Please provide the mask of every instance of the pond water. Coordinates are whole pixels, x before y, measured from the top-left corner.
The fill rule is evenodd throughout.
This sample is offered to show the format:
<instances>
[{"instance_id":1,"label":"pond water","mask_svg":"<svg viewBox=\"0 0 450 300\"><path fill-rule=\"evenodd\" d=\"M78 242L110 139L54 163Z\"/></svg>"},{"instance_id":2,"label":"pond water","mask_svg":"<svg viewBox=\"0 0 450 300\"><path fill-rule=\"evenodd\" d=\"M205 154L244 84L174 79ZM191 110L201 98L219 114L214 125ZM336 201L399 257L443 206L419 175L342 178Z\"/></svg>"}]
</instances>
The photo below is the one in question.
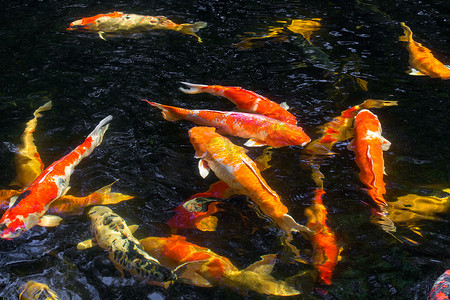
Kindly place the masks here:
<instances>
[{"instance_id":1,"label":"pond water","mask_svg":"<svg viewBox=\"0 0 450 300\"><path fill-rule=\"evenodd\" d=\"M257 92L279 103L286 101L311 139L318 138L317 128L345 110L369 98L399 101L399 105L372 110L380 119L384 136L393 144L385 154L387 201L409 194L449 196L441 191L449 186L450 179L448 134L449 130L450 82L406 74L409 56L404 43L397 40L404 33L399 22L404 22L412 29L415 39L434 51L437 58L450 65L450 8L447 1L310 1L116 1L8 1L2 4L0 38L0 155L0 187L5 190L15 176L14 150L33 111L50 99L54 107L40 118L34 136L39 153L46 166L68 153L108 114L114 117L101 145L78 165L71 178L71 195L86 195L116 180L113 189L136 198L110 207L131 224L139 224L136 237L169 236L170 230L166 223L173 214L172 209L195 193L204 191L218 179L211 175L205 179L200 178L187 131L193 125L185 121L172 123L164 120L159 110L144 103L141 99L192 109L235 110L234 104L207 94L187 95L179 91L180 81L241 87ZM330 286L305 284L305 299L425 299L434 281L450 266L448 210L437 220L422 220L397 228L397 239L370 222L370 199L358 177L359 170L345 141L337 144L334 150L337 154L322 161L321 170L324 175L324 202L328 209L328 222L343 250ZM60 226L53 228L36 227L12 241L0 240L0 298L17 299L19 286L30 279L45 283L64 299L215 299L266 298L251 292L245 296L224 288L200 288L179 283L166 290L139 282L128 274L122 279L102 248L94 248L83 252L76 249L76 243L90 238L89 219L86 215L64 220ZM252 211L244 197L227 200L226 210L217 214L219 221L216 232L204 232L193 229L178 231L190 241L209 248L228 258L239 268L247 267L262 255L282 251L276 230ZM112 37L102 40L94 33L69 32L64 29L75 19L113 11L165 16L178 23L204 21L209 25L199 31L203 44L190 36L171 31ZM301 147L275 148L270 168L262 174L299 222L305 224L304 210L313 202L315 184L301 154ZM303 18L321 18L321 28L311 35L311 46L298 34L285 34L279 38L263 38L247 49L238 45L245 37L263 36L283 22ZM313 268L308 265L279 261L273 273L279 280ZM260 147L248 152L253 159L263 152ZM300 243L308 254L309 244L304 241ZM232 139L238 144L243 145L242 139Z\"/></svg>"}]
</instances>

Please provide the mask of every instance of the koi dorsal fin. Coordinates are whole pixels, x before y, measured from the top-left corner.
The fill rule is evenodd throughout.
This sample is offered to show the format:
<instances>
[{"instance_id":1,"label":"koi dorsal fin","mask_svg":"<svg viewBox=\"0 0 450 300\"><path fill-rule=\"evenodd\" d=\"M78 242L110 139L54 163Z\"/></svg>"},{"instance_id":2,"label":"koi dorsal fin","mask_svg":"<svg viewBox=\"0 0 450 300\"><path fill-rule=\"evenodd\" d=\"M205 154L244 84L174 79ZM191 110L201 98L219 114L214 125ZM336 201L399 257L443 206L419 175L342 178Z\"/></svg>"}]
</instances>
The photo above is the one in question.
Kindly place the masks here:
<instances>
[{"instance_id":1,"label":"koi dorsal fin","mask_svg":"<svg viewBox=\"0 0 450 300\"><path fill-rule=\"evenodd\" d=\"M261 177L260 173L256 170L248 160L250 160L249 158L245 157L246 158L242 158L242 161L247 167L251 168L250 169L258 179L261 184L269 193L278 198L278 195L269 187Z\"/></svg>"},{"instance_id":2,"label":"koi dorsal fin","mask_svg":"<svg viewBox=\"0 0 450 300\"><path fill-rule=\"evenodd\" d=\"M271 273L276 262L276 255L274 254L269 254L261 256L261 260L260 260L256 262L244 269L246 271L252 271L262 275L268 275Z\"/></svg>"}]
</instances>

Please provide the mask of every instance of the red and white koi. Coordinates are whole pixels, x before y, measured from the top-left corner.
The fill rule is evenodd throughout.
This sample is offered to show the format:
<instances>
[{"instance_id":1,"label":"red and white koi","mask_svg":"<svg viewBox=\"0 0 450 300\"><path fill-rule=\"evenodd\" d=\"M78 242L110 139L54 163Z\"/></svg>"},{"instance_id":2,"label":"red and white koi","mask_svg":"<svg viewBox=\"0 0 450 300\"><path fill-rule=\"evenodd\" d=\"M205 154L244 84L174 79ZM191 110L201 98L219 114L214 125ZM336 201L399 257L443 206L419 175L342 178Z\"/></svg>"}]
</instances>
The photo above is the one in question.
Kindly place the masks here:
<instances>
[{"instance_id":1,"label":"red and white koi","mask_svg":"<svg viewBox=\"0 0 450 300\"><path fill-rule=\"evenodd\" d=\"M234 103L240 110L264 115L271 118L295 125L297 122L296 117L286 110L289 109L288 105L284 102L280 104L274 102L263 96L251 91L243 89L240 87L229 87L217 85L208 85L194 84L186 82L180 82L189 88L179 88L182 92L190 94L207 93L217 96L224 97Z\"/></svg>"},{"instance_id":2,"label":"red and white koi","mask_svg":"<svg viewBox=\"0 0 450 300\"><path fill-rule=\"evenodd\" d=\"M90 17L83 18L75 21L70 24L67 30L75 30L97 32L101 38L105 40L104 34L129 34L154 30L172 30L197 37L198 41L201 42L201 38L195 34L198 30L207 26L207 22L197 22L193 24L187 23L181 24L177 24L173 22L166 17L162 16L150 16L134 14L126 14L122 12L111 12L113 13L100 14Z\"/></svg>"},{"instance_id":3,"label":"red and white koi","mask_svg":"<svg viewBox=\"0 0 450 300\"><path fill-rule=\"evenodd\" d=\"M71 152L60 159L53 163L47 168L26 188L15 198L11 199L10 207L4 214L0 220L1 238L6 239L11 239L16 237L38 224L43 216L47 211L51 203L55 200L65 195L69 188L70 177L77 164L85 157L89 156L95 148L101 144L104 135L113 116L109 116L102 120L81 145L77 147Z\"/></svg>"},{"instance_id":4,"label":"red and white koi","mask_svg":"<svg viewBox=\"0 0 450 300\"><path fill-rule=\"evenodd\" d=\"M385 188L385 184L383 180L384 168L383 152L389 149L391 143L380 135L382 132L381 125L376 115L367 110L362 110L355 116L354 129L354 138L347 148L355 152L355 160L360 170L359 177L361 181L368 187L368 193L376 204L380 212L385 212L387 204L383 196L386 192Z\"/></svg>"},{"instance_id":5,"label":"red and white koi","mask_svg":"<svg viewBox=\"0 0 450 300\"><path fill-rule=\"evenodd\" d=\"M190 110L161 104L144 100L151 105L157 107L162 110L163 117L169 121L176 121L182 119L188 120L199 125L210 126L216 127L220 133L251 139L244 145L249 146L261 146L268 145L274 147L279 147L295 145L305 146L310 140L301 127L270 118L262 115L236 112L228 112L208 110Z\"/></svg>"}]
</instances>

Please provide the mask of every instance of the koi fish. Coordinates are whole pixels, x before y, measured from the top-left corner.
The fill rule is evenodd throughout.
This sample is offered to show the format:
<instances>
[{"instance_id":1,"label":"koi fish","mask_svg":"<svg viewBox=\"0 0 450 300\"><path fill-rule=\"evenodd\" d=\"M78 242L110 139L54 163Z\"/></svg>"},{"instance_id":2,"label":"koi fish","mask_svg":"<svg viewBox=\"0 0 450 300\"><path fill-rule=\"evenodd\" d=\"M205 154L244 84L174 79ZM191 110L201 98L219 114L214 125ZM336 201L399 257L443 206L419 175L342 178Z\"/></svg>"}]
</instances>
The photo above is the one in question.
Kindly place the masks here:
<instances>
[{"instance_id":1,"label":"koi fish","mask_svg":"<svg viewBox=\"0 0 450 300\"><path fill-rule=\"evenodd\" d=\"M435 282L432 287L429 294L427 299L432 300L449 300L450 290L450 269L449 269L439 276L439 277Z\"/></svg>"},{"instance_id":2,"label":"koi fish","mask_svg":"<svg viewBox=\"0 0 450 300\"><path fill-rule=\"evenodd\" d=\"M143 246L145 251L159 259L164 266L173 269L187 262L185 271L180 277L180 281L202 287L223 286L239 292L245 292L251 290L261 294L283 296L291 296L301 294L296 289L285 282L277 280L270 275L276 260L276 255L263 255L261 260L251 265L245 269L240 270L230 262L230 260L215 253L209 249L187 242L185 237L174 235L168 238L152 237L146 238L140 241Z\"/></svg>"},{"instance_id":3,"label":"koi fish","mask_svg":"<svg viewBox=\"0 0 450 300\"><path fill-rule=\"evenodd\" d=\"M428 76L432 78L438 78L446 80L450 78L450 67L443 64L437 59L433 56L430 50L419 43L413 40L412 36L413 34L410 28L406 26L404 22L401 22L405 35L400 37L399 41L407 42L407 49L409 52L409 63L411 69L407 71L410 75L423 76Z\"/></svg>"},{"instance_id":4,"label":"koi fish","mask_svg":"<svg viewBox=\"0 0 450 300\"><path fill-rule=\"evenodd\" d=\"M264 215L270 218L286 233L287 237L285 242L293 250L294 254L298 255L298 251L289 242L293 239L291 231L304 232L311 232L308 228L297 223L288 213L288 209L281 201L277 193L270 188L260 173L255 163L245 154L246 150L244 148L234 145L231 141L215 132L215 128L209 127L195 127L189 130L190 140L196 152L196 157L200 159L199 164L200 175L205 178L208 174L211 168L218 178L228 184L236 193L248 196L259 208Z\"/></svg>"},{"instance_id":5,"label":"koi fish","mask_svg":"<svg viewBox=\"0 0 450 300\"><path fill-rule=\"evenodd\" d=\"M211 187L206 192L198 193L190 197L174 209L175 215L166 223L173 229L185 229L196 228L202 231L215 231L218 220L213 214L223 209L217 207L217 205L221 199L226 199L236 194L224 181L219 181L209 186ZM270 167L269 162L272 156L271 148L269 147L264 149L263 154L254 160L259 170L262 171Z\"/></svg>"},{"instance_id":6,"label":"koi fish","mask_svg":"<svg viewBox=\"0 0 450 300\"><path fill-rule=\"evenodd\" d=\"M122 12L114 12L106 14L100 14L90 17L83 18L75 21L70 24L67 30L75 30L97 32L102 39L105 40L104 34L127 34L150 31L153 30L171 30L180 32L189 35L195 36L199 42L202 42L200 37L196 33L198 30L207 26L207 22L197 22L193 24L187 23L181 24L177 24L173 22L166 17L162 16L149 16L134 14L125 14Z\"/></svg>"},{"instance_id":7,"label":"koi fish","mask_svg":"<svg viewBox=\"0 0 450 300\"><path fill-rule=\"evenodd\" d=\"M208 192L198 193L190 197L174 209L175 215L166 223L173 229L185 229L196 228L202 231L215 231L218 221L217 217L212 215L221 210L218 206L217 200L207 200L211 197L214 198L225 199L234 194L229 186L222 180L211 185Z\"/></svg>"},{"instance_id":8,"label":"koi fish","mask_svg":"<svg viewBox=\"0 0 450 300\"><path fill-rule=\"evenodd\" d=\"M383 196L386 192L385 188L385 184L383 180L384 168L383 152L389 149L391 143L381 136L382 131L380 123L377 116L365 109L356 114L354 125L355 136L347 148L355 152L355 160L360 170L359 177L361 181L368 187L368 193L378 207L379 211L385 212L387 204Z\"/></svg>"},{"instance_id":9,"label":"koi fish","mask_svg":"<svg viewBox=\"0 0 450 300\"><path fill-rule=\"evenodd\" d=\"M315 191L315 197L312 205L305 210L305 214L308 218L308 221L306 225L310 230L316 232L311 235L311 240L314 250L313 262L318 271L321 282L327 285L330 285L333 271L338 262L341 258L340 253L343 250L337 246L335 235L331 228L326 224L327 220L327 210L323 203L322 198L325 193L324 189L318 188Z\"/></svg>"},{"instance_id":10,"label":"koi fish","mask_svg":"<svg viewBox=\"0 0 450 300\"><path fill-rule=\"evenodd\" d=\"M90 229L95 238L80 243L76 246L78 250L83 250L91 247L97 244L102 248L109 252L108 257L124 278L124 269L140 280L152 285L156 285L168 288L177 278L176 274L169 269L161 265L157 259L145 252L140 242L131 234L137 229L136 225L128 227L124 219L115 213L110 208L103 206L93 206L88 213L92 223Z\"/></svg>"},{"instance_id":11,"label":"koi fish","mask_svg":"<svg viewBox=\"0 0 450 300\"><path fill-rule=\"evenodd\" d=\"M103 136L109 126L112 116L109 116L102 120L81 145L77 147L71 152L60 159L53 163L47 168L26 188L15 198L11 199L10 207L4 214L0 220L1 238L6 239L11 239L16 237L39 223L45 226L52 226L52 216L46 216L45 220L40 220L44 215L53 201L65 195L69 188L70 177L77 164L85 157L89 156L96 147L102 142ZM54 221L59 223L60 218Z\"/></svg>"},{"instance_id":12,"label":"koi fish","mask_svg":"<svg viewBox=\"0 0 450 300\"><path fill-rule=\"evenodd\" d=\"M37 109L34 113L34 118L27 122L25 130L21 138L22 143L19 147L18 153L15 156L16 174L16 180L11 184L16 185L21 187L25 187L35 180L43 170L44 166L34 143L33 133L34 133L37 123L37 119L42 116L40 112L50 110L53 102L49 101Z\"/></svg>"},{"instance_id":13,"label":"koi fish","mask_svg":"<svg viewBox=\"0 0 450 300\"><path fill-rule=\"evenodd\" d=\"M56 293L48 287L48 285L31 280L24 283L26 284L21 285L20 289L19 300L27 300L40 299L41 295L43 295L44 296L46 300L58 300L60 299Z\"/></svg>"},{"instance_id":14,"label":"koi fish","mask_svg":"<svg viewBox=\"0 0 450 300\"><path fill-rule=\"evenodd\" d=\"M289 30L295 33L301 34L309 43L311 43L310 39L313 32L314 32L320 29L322 27L319 21L323 20L320 18L314 18L310 20L299 19L295 19L291 20L290 24L286 27ZM284 23L286 22L284 21L278 21Z\"/></svg>"},{"instance_id":15,"label":"koi fish","mask_svg":"<svg viewBox=\"0 0 450 300\"><path fill-rule=\"evenodd\" d=\"M184 82L180 82L189 88L179 88L182 92L190 94L207 93L217 96L221 96L226 98L235 104L236 104L237 108L243 111L261 114L271 118L291 124L296 125L297 121L295 116L288 112L289 107L285 102L278 104L270 100L269 99L254 92L237 87L228 87L217 85L207 85L195 84Z\"/></svg>"},{"instance_id":16,"label":"koi fish","mask_svg":"<svg viewBox=\"0 0 450 300\"><path fill-rule=\"evenodd\" d=\"M352 107L342 112L340 116L336 117L331 121L319 127L322 134L320 138L313 141L306 146L303 150L304 153L312 155L332 155L336 154L331 151L334 145L338 142L344 141L353 137L354 135L354 131L352 127L354 118L361 109L380 108L386 106L397 106L399 101L391 101L367 99L361 104Z\"/></svg>"},{"instance_id":17,"label":"koi fish","mask_svg":"<svg viewBox=\"0 0 450 300\"><path fill-rule=\"evenodd\" d=\"M176 121L182 119L188 120L199 125L212 126L216 127L222 133L251 139L244 144L247 146L262 146L267 145L278 148L279 147L295 145L305 146L310 140L301 127L283 122L264 116L255 114L234 112L227 112L207 110L191 110L170 106L160 104L143 100L151 105L157 107L162 110L163 118L169 121Z\"/></svg>"},{"instance_id":18,"label":"koi fish","mask_svg":"<svg viewBox=\"0 0 450 300\"><path fill-rule=\"evenodd\" d=\"M46 213L47 214L63 217L68 217L81 215L86 207L97 205L103 205L116 204L120 202L134 198L133 196L126 195L119 193L111 192L111 184L106 186L85 197L77 197L69 195L65 195L51 203L49 208ZM9 208L9 199L14 196L18 196L21 192L21 190L0 190L0 211L3 212Z\"/></svg>"}]
</instances>

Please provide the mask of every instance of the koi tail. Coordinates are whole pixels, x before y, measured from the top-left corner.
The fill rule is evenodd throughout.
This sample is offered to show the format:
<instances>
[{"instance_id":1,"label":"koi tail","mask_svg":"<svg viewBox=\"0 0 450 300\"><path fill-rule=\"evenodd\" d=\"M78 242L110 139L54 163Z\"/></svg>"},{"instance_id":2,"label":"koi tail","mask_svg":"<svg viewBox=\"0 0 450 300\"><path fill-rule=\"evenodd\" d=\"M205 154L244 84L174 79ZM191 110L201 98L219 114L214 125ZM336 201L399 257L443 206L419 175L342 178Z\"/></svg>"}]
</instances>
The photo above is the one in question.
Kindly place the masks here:
<instances>
[{"instance_id":1,"label":"koi tail","mask_svg":"<svg viewBox=\"0 0 450 300\"><path fill-rule=\"evenodd\" d=\"M91 148L92 150L96 147L100 145L103 139L104 134L108 128L110 121L114 118L110 115L109 115L101 121L100 122L96 127L90 134L87 138L92 138L93 142ZM88 156L91 153L89 152Z\"/></svg>"},{"instance_id":2,"label":"koi tail","mask_svg":"<svg viewBox=\"0 0 450 300\"><path fill-rule=\"evenodd\" d=\"M301 294L301 292L295 289L295 288L284 281L279 281L270 275L276 261L276 255L272 254L261 256L261 260L256 262L240 272L234 273L229 275L233 283L236 283L237 286L245 289L249 289L262 294L280 296L292 296Z\"/></svg>"},{"instance_id":3,"label":"koi tail","mask_svg":"<svg viewBox=\"0 0 450 300\"><path fill-rule=\"evenodd\" d=\"M401 26L403 27L405 36L399 36L399 41L409 42L413 41L412 36L412 32L408 26L403 22L401 22Z\"/></svg>"},{"instance_id":4,"label":"koi tail","mask_svg":"<svg viewBox=\"0 0 450 300\"><path fill-rule=\"evenodd\" d=\"M207 85L196 84L185 82L180 82L183 84L187 86L187 88L180 87L179 90L185 93L190 94L195 94L207 92L204 89L208 87Z\"/></svg>"},{"instance_id":5,"label":"koi tail","mask_svg":"<svg viewBox=\"0 0 450 300\"><path fill-rule=\"evenodd\" d=\"M199 31L199 30L206 27L208 23L204 22L197 22L193 24L187 23L180 24L181 28L179 31L185 34L192 35L196 37L200 43L202 42L201 38L195 33Z\"/></svg>"},{"instance_id":6,"label":"koi tail","mask_svg":"<svg viewBox=\"0 0 450 300\"><path fill-rule=\"evenodd\" d=\"M119 193L111 192L111 187L115 182L112 183L98 190L93 193L94 195L98 196L98 201L96 201L95 205L103 205L116 204L120 202L134 198L133 196L126 195Z\"/></svg>"},{"instance_id":7,"label":"koi tail","mask_svg":"<svg viewBox=\"0 0 450 300\"><path fill-rule=\"evenodd\" d=\"M154 106L162 110L162 114L165 120L170 121L177 121L181 119L181 118L177 116L177 114L170 109L170 107L153 102L143 99L140 100L142 100L153 106Z\"/></svg>"}]
</instances>

